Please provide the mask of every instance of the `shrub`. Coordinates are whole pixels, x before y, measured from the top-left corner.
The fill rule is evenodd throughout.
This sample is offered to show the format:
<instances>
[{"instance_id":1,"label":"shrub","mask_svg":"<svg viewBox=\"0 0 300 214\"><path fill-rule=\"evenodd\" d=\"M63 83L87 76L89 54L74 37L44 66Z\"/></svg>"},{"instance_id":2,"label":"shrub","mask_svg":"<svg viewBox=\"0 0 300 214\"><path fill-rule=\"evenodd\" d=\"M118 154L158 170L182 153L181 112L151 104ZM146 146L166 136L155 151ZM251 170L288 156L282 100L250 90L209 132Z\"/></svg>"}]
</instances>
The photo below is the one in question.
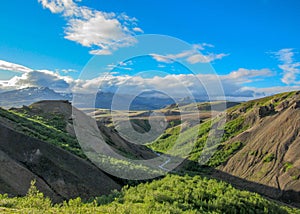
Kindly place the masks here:
<instances>
[{"instance_id":1,"label":"shrub","mask_svg":"<svg viewBox=\"0 0 300 214\"><path fill-rule=\"evenodd\" d=\"M284 172L286 172L290 169L293 168L293 164L289 162L285 162L287 163L284 163Z\"/></svg>"},{"instance_id":2,"label":"shrub","mask_svg":"<svg viewBox=\"0 0 300 214\"><path fill-rule=\"evenodd\" d=\"M275 155L272 153L268 154L267 154L263 160L266 164L267 163L273 161L275 159Z\"/></svg>"}]
</instances>

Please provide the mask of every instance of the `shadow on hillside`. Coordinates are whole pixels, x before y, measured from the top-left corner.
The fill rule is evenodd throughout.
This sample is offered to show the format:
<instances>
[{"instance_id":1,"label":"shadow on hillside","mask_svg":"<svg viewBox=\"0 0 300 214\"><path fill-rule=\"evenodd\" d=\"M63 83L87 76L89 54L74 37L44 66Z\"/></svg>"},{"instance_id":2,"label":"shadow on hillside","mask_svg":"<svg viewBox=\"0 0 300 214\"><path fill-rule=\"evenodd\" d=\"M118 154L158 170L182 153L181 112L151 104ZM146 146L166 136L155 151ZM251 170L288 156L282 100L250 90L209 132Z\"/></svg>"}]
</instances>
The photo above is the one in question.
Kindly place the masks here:
<instances>
[{"instance_id":1,"label":"shadow on hillside","mask_svg":"<svg viewBox=\"0 0 300 214\"><path fill-rule=\"evenodd\" d=\"M252 192L258 193L266 197L289 204L296 207L300 208L300 192L292 190L283 190L273 187L262 184L252 181L246 180L223 171L207 166L201 166L196 162L188 160L184 160L182 164L174 170L173 169L172 173L177 174L184 175L182 174L187 174L191 176L200 175L205 177L212 178L216 179L220 181L224 181L230 184L234 187L241 190L246 190ZM194 169L191 171L187 169Z\"/></svg>"}]
</instances>

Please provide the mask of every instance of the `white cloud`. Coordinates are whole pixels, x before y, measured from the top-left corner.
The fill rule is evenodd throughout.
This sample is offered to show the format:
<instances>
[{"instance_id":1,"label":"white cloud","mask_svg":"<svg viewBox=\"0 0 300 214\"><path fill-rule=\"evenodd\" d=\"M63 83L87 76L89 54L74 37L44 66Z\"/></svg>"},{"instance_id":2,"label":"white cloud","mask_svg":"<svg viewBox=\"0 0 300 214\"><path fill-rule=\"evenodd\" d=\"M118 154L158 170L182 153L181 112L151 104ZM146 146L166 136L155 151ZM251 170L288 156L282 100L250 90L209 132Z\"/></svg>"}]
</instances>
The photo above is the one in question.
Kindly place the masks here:
<instances>
[{"instance_id":1,"label":"white cloud","mask_svg":"<svg viewBox=\"0 0 300 214\"><path fill-rule=\"evenodd\" d=\"M246 89L254 91L257 93L260 93L265 95L266 96L272 95L285 92L291 91L295 91L300 90L300 86L278 86L274 87L264 88L259 88L249 87Z\"/></svg>"},{"instance_id":2,"label":"white cloud","mask_svg":"<svg viewBox=\"0 0 300 214\"><path fill-rule=\"evenodd\" d=\"M57 73L51 71L45 70L33 70L28 72L24 73L20 76L15 76L9 80L7 81L0 81L0 86L2 90L11 90L29 87L48 87L58 91L62 91L69 90L70 87L74 80L72 78L64 76L61 76Z\"/></svg>"},{"instance_id":3,"label":"white cloud","mask_svg":"<svg viewBox=\"0 0 300 214\"><path fill-rule=\"evenodd\" d=\"M53 13L60 13L64 11L64 10L68 10L75 9L76 7L75 3L71 0L39 0L37 1L43 5L43 8L47 8L48 9Z\"/></svg>"},{"instance_id":4,"label":"white cloud","mask_svg":"<svg viewBox=\"0 0 300 214\"><path fill-rule=\"evenodd\" d=\"M90 54L95 55L111 55L112 53L112 51L108 49L101 49L99 50L98 48L97 50L93 50L89 51Z\"/></svg>"},{"instance_id":5,"label":"white cloud","mask_svg":"<svg viewBox=\"0 0 300 214\"><path fill-rule=\"evenodd\" d=\"M293 49L289 48L285 48L287 49L282 49L277 52L274 53L278 58L281 62L287 63L291 63L293 62L293 58L294 54Z\"/></svg>"},{"instance_id":6,"label":"white cloud","mask_svg":"<svg viewBox=\"0 0 300 214\"><path fill-rule=\"evenodd\" d=\"M74 73L79 72L77 70L73 69L62 69L60 70L58 69L55 71L59 72L57 71L61 71L61 72L66 74L69 73Z\"/></svg>"},{"instance_id":7,"label":"white cloud","mask_svg":"<svg viewBox=\"0 0 300 214\"><path fill-rule=\"evenodd\" d=\"M214 46L214 45L206 43L201 43L203 44L194 44L193 47L194 48L198 50L205 50L205 47L213 48Z\"/></svg>"},{"instance_id":8,"label":"white cloud","mask_svg":"<svg viewBox=\"0 0 300 214\"><path fill-rule=\"evenodd\" d=\"M173 63L175 61L179 59L182 59L191 64L202 63L209 63L227 56L230 54L221 53L217 54L213 53L208 53L204 54L199 52L199 50L204 51L206 46L207 47L214 47L213 45L205 43L201 44L194 44L190 50L186 50L176 54L168 54L163 56L154 53L149 55L154 59L159 62L169 63Z\"/></svg>"},{"instance_id":9,"label":"white cloud","mask_svg":"<svg viewBox=\"0 0 300 214\"><path fill-rule=\"evenodd\" d=\"M19 72L23 73L24 72L28 72L32 71L32 69L24 66L22 65L17 64L1 60L0 61L0 70L4 70L8 71Z\"/></svg>"},{"instance_id":10,"label":"white cloud","mask_svg":"<svg viewBox=\"0 0 300 214\"><path fill-rule=\"evenodd\" d=\"M295 61L294 59L295 53L293 50L294 49L287 48L286 49L282 49L277 52L273 52L278 59L282 64L279 65L279 67L283 72L283 76L281 80L283 83L288 84L300 84L300 62Z\"/></svg>"},{"instance_id":11,"label":"white cloud","mask_svg":"<svg viewBox=\"0 0 300 214\"><path fill-rule=\"evenodd\" d=\"M206 90L208 90L212 96L211 99L225 99L224 96L232 98L245 100L264 95L262 91L255 91L254 89L245 87L242 85L243 81L255 81L257 77L259 77L271 75L271 71L267 69L255 70L240 69L227 75L219 75L219 76L208 74L198 74L197 76L190 74L180 74L178 75L172 74L164 76L157 76L150 78L145 78L138 76L132 76L126 75L120 76L116 76L108 74L107 76L84 81L77 81L73 90L80 93L89 93L92 91L96 92L101 84L101 91L114 92L119 88L119 93L126 94L134 94L139 93L144 90L157 90L162 91L169 95L172 95L176 97L185 97L186 94L183 88L187 89L197 98L207 99L207 94ZM220 93L220 91L216 91L216 85L221 83L224 90L224 94Z\"/></svg>"},{"instance_id":12,"label":"white cloud","mask_svg":"<svg viewBox=\"0 0 300 214\"><path fill-rule=\"evenodd\" d=\"M48 87L53 89L59 91L69 90L75 82L71 77L66 76L62 76L57 72L46 70L36 70L17 64L1 60L0 61L0 70L4 70L9 71L21 73L20 77L17 75L8 80L0 80L0 90L3 91L19 89L29 87ZM61 72L67 73L76 71L72 69L62 69Z\"/></svg>"},{"instance_id":13,"label":"white cloud","mask_svg":"<svg viewBox=\"0 0 300 214\"><path fill-rule=\"evenodd\" d=\"M234 100L247 100L263 96L290 90L299 90L299 87L276 87L263 89L246 87L242 86L243 80L255 79L257 77L265 75L269 75L269 71L264 69L258 70L239 69L227 75L218 76L224 90L224 94L215 91L216 85L219 84L218 78L214 75L206 74L200 74L196 76L190 74L186 74L161 76L156 76L152 78L145 78L138 76L131 76L127 75L119 76L115 76L112 74L107 74L104 78L103 76L89 80L75 80L70 77L62 76L54 72L45 70L33 71L25 73L19 77L18 76L14 77L8 81L0 81L0 90L11 90L34 86L37 87L48 87L60 92L67 92L84 93L88 94L98 90L100 86L103 91L110 92L115 92L119 87L120 89L119 93L126 94L134 94L139 93L144 90L157 90L165 92L166 94L178 97L186 96L186 94L182 88L188 89L196 98L208 99L206 90L209 90L212 96L211 99L225 99L223 95L225 95L227 99ZM203 84L198 81L200 79Z\"/></svg>"},{"instance_id":14,"label":"white cloud","mask_svg":"<svg viewBox=\"0 0 300 214\"><path fill-rule=\"evenodd\" d=\"M164 56L157 54L149 54L152 58L159 62L169 63L173 63L174 61L174 60L166 56Z\"/></svg>"},{"instance_id":15,"label":"white cloud","mask_svg":"<svg viewBox=\"0 0 300 214\"><path fill-rule=\"evenodd\" d=\"M218 59L222 59L224 57L229 55L227 54L223 54L225 53L217 54L211 53L207 55L200 54L196 54L192 55L187 58L187 61L192 64L199 63L209 63Z\"/></svg>"},{"instance_id":16,"label":"white cloud","mask_svg":"<svg viewBox=\"0 0 300 214\"><path fill-rule=\"evenodd\" d=\"M145 33L144 32L141 28L137 27L135 27L134 26L133 31L141 33Z\"/></svg>"},{"instance_id":17,"label":"white cloud","mask_svg":"<svg viewBox=\"0 0 300 214\"><path fill-rule=\"evenodd\" d=\"M296 86L265 88L257 89L259 88L244 87L243 84L249 82L254 82L262 78L272 75L271 69L249 69L241 68L226 75L219 75L219 76L208 74L198 74L197 76L190 74L172 74L164 76L157 76L149 78L138 76L132 76L126 75L118 76L113 73L108 73L103 76L89 80L77 80L67 76L63 76L56 72L45 70L20 69L22 76L16 76L7 81L0 81L0 91L11 90L29 87L48 87L59 92L66 92L89 93L97 91L101 85L102 91L114 92L119 88L121 89L120 93L138 93L144 90L159 90L176 97L180 97L187 96L182 87L189 90L196 98L207 99L207 95L206 90L209 90L212 96L211 99L224 99L223 94L227 99L236 100L247 100L266 95L292 90L299 90L300 88ZM134 63L130 60L125 62L120 62L116 67L126 69ZM220 81L224 90L224 94L215 90L216 86ZM18 64L17 68L24 68ZM16 65L13 62L8 65ZM70 68L65 70L70 72ZM8 63L1 63L6 65Z\"/></svg>"},{"instance_id":18,"label":"white cloud","mask_svg":"<svg viewBox=\"0 0 300 214\"><path fill-rule=\"evenodd\" d=\"M136 41L133 36L137 33L141 33L143 32L141 28L137 27L137 19L130 17L124 13L120 14L110 13L94 10L87 7L80 6L72 0L38 0L43 6L43 7L48 9L53 13L61 13L67 21L67 25L65 29L65 38L80 44L83 46L91 48L90 54L99 55L108 55L118 48L129 46L135 43Z\"/></svg>"},{"instance_id":19,"label":"white cloud","mask_svg":"<svg viewBox=\"0 0 300 214\"><path fill-rule=\"evenodd\" d=\"M123 61L125 62L120 61L119 63L115 64L111 64L107 65L107 68L106 68L109 72L109 74L118 74L120 73L116 70L120 69L123 70L131 71L134 69L131 67L129 67L133 65L133 62L130 60L127 61Z\"/></svg>"},{"instance_id":20,"label":"white cloud","mask_svg":"<svg viewBox=\"0 0 300 214\"><path fill-rule=\"evenodd\" d=\"M273 74L271 70L266 68L262 69L250 69L240 68L237 70L232 72L225 76L224 75L224 79L229 79L237 81L235 82L241 84L245 83L252 82L255 80L257 80L256 78L272 76Z\"/></svg>"}]
</instances>

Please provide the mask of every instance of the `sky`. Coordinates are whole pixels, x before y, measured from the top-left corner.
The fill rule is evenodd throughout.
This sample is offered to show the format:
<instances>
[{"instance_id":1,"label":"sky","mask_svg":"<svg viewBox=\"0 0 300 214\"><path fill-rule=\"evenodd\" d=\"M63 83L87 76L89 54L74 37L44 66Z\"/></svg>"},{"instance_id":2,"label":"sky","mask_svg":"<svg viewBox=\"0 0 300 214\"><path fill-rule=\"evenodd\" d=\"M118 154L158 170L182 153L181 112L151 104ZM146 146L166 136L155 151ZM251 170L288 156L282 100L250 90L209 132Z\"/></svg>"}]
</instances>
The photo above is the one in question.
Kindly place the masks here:
<instances>
[{"instance_id":1,"label":"sky","mask_svg":"<svg viewBox=\"0 0 300 214\"><path fill-rule=\"evenodd\" d=\"M182 86L200 96L207 90L216 97L224 95L229 99L233 97L238 100L251 99L280 92L300 89L300 2L296 0L209 0L162 1L136 0L121 1L117 0L25 0L3 0L0 9L0 92L28 87L49 87L60 92L71 92L78 91L85 93L99 89L99 85L109 91L116 91L118 87L122 87L122 93L131 93L149 89L158 89L170 93L176 91L176 96L186 96L180 93ZM218 84L223 90L215 89Z\"/></svg>"}]
</instances>

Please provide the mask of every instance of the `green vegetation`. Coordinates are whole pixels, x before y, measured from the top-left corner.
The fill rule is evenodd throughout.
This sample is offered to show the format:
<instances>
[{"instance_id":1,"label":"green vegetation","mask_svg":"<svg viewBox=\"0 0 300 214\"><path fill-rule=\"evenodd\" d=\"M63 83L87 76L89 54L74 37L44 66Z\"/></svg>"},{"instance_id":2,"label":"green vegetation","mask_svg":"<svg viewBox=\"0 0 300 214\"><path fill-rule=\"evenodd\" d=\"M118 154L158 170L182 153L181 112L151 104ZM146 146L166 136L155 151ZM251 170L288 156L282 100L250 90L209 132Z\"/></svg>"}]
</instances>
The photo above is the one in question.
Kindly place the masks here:
<instances>
[{"instance_id":1,"label":"green vegetation","mask_svg":"<svg viewBox=\"0 0 300 214\"><path fill-rule=\"evenodd\" d=\"M285 162L287 163L284 163L284 172L290 171L288 170L293 168L293 164L289 162Z\"/></svg>"},{"instance_id":2,"label":"green vegetation","mask_svg":"<svg viewBox=\"0 0 300 214\"><path fill-rule=\"evenodd\" d=\"M275 155L272 153L267 154L264 158L263 161L266 163L273 161L275 159Z\"/></svg>"},{"instance_id":3,"label":"green vegetation","mask_svg":"<svg viewBox=\"0 0 300 214\"><path fill-rule=\"evenodd\" d=\"M180 132L180 125L173 128L170 128L162 135L156 141L149 145L150 148L156 151L164 153L169 153L173 155L181 155L175 152L178 150L185 151L190 148L190 152L189 159L193 161L198 162L200 157L206 152L212 151L216 151L211 158L207 164L207 165L215 167L220 165L228 160L230 156L242 148L243 144L240 142L236 142L228 144L223 143L232 138L242 132L246 130L248 127L245 122L243 117L238 117L226 123L221 127L218 126L218 124L222 118L213 121L209 120L199 125L193 127L181 133ZM222 128L225 131L221 139L216 139L214 134L218 131L222 132ZM176 141L177 150L172 149L175 145ZM211 127L218 127L217 129ZM211 134L210 138L207 137ZM185 154L184 152L181 153Z\"/></svg>"},{"instance_id":4,"label":"green vegetation","mask_svg":"<svg viewBox=\"0 0 300 214\"><path fill-rule=\"evenodd\" d=\"M164 173L157 168L154 168L145 164L139 164L125 160L114 158L106 155L102 155L94 152L86 152L86 154L93 163L97 163L96 166L102 166L99 168L106 170L108 173L111 169L111 171L118 172L124 176L128 175L132 175L132 173L138 175L142 177L145 176L152 176L154 177L159 176L163 174Z\"/></svg>"},{"instance_id":5,"label":"green vegetation","mask_svg":"<svg viewBox=\"0 0 300 214\"><path fill-rule=\"evenodd\" d=\"M239 117L226 123L224 129L224 133L222 138L222 142L226 142L225 141L232 138L233 137L246 130L249 127L244 123L244 119L241 115L241 117Z\"/></svg>"},{"instance_id":6,"label":"green vegetation","mask_svg":"<svg viewBox=\"0 0 300 214\"><path fill-rule=\"evenodd\" d=\"M0 116L7 119L15 124L14 130L18 132L22 133L34 138L47 142L60 147L82 158L86 158L79 144L76 139L64 131L60 130L59 129L44 122L42 118L37 119L29 118L21 114L11 111L0 108Z\"/></svg>"},{"instance_id":7,"label":"green vegetation","mask_svg":"<svg viewBox=\"0 0 300 214\"><path fill-rule=\"evenodd\" d=\"M61 131L66 131L66 126L67 124L64 115L57 113L38 114L33 114L28 111L27 111L24 109L16 111L17 110L9 110L19 116L27 118L32 120L33 121L46 125L46 126L54 128Z\"/></svg>"},{"instance_id":8,"label":"green vegetation","mask_svg":"<svg viewBox=\"0 0 300 214\"><path fill-rule=\"evenodd\" d=\"M212 167L215 167L220 165L223 163L227 162L227 161L231 155L233 155L236 151L240 150L243 146L243 143L239 142L229 143L231 144L220 145L219 148L213 155L209 160L210 161L206 164Z\"/></svg>"},{"instance_id":9,"label":"green vegetation","mask_svg":"<svg viewBox=\"0 0 300 214\"><path fill-rule=\"evenodd\" d=\"M62 123L59 114L57 117L49 115L48 118L53 118L48 120L41 116L37 117L29 116L31 117L27 118L27 114L6 110L0 108L0 117L5 118L14 124L15 124L14 130L36 139L41 140L62 148L82 158L87 159L87 157L81 148L77 140L65 131L60 130L55 126L56 122L60 121L58 127L62 127L61 125ZM128 170L130 171L150 174L148 173L160 174L157 170L153 170L146 166L135 164L125 160L119 160L115 158L105 156L101 156L92 151L88 153L90 159L100 164L105 166L109 166L113 170ZM127 157L132 159L132 155L125 151L123 151L119 148L118 152ZM126 180L125 183L129 183Z\"/></svg>"},{"instance_id":10,"label":"green vegetation","mask_svg":"<svg viewBox=\"0 0 300 214\"><path fill-rule=\"evenodd\" d=\"M250 152L249 155L253 156L257 156L258 155L258 151L256 150L254 150Z\"/></svg>"},{"instance_id":11,"label":"green vegetation","mask_svg":"<svg viewBox=\"0 0 300 214\"><path fill-rule=\"evenodd\" d=\"M173 127L166 130L165 133L160 136L155 142L151 143L149 147L154 150L160 152L165 153L173 147L180 133L180 126L175 126L177 127Z\"/></svg>"},{"instance_id":12,"label":"green vegetation","mask_svg":"<svg viewBox=\"0 0 300 214\"><path fill-rule=\"evenodd\" d=\"M6 195L0 195L0 211L3 213L123 213L218 213L300 213L298 210L282 206L272 201L266 199L257 194L238 190L226 183L212 179L204 178L197 176L192 177L188 176L169 175L162 179L132 187L125 186L120 192L114 191L109 195L96 198L90 202L84 202L79 198L74 199L58 204L54 204L34 187L33 183L26 197L20 197L10 198Z\"/></svg>"},{"instance_id":13,"label":"green vegetation","mask_svg":"<svg viewBox=\"0 0 300 214\"><path fill-rule=\"evenodd\" d=\"M300 170L297 168L292 168L291 170L290 168L289 174L292 178L294 180L298 180L300 177Z\"/></svg>"},{"instance_id":14,"label":"green vegetation","mask_svg":"<svg viewBox=\"0 0 300 214\"><path fill-rule=\"evenodd\" d=\"M259 99L246 102L229 109L228 113L230 114L239 109L242 112L246 113L254 109L253 107L256 106L266 106L270 104L274 105L275 108L281 101L289 98L293 96L297 92L293 91L291 92L287 92L275 95L262 98Z\"/></svg>"}]
</instances>

